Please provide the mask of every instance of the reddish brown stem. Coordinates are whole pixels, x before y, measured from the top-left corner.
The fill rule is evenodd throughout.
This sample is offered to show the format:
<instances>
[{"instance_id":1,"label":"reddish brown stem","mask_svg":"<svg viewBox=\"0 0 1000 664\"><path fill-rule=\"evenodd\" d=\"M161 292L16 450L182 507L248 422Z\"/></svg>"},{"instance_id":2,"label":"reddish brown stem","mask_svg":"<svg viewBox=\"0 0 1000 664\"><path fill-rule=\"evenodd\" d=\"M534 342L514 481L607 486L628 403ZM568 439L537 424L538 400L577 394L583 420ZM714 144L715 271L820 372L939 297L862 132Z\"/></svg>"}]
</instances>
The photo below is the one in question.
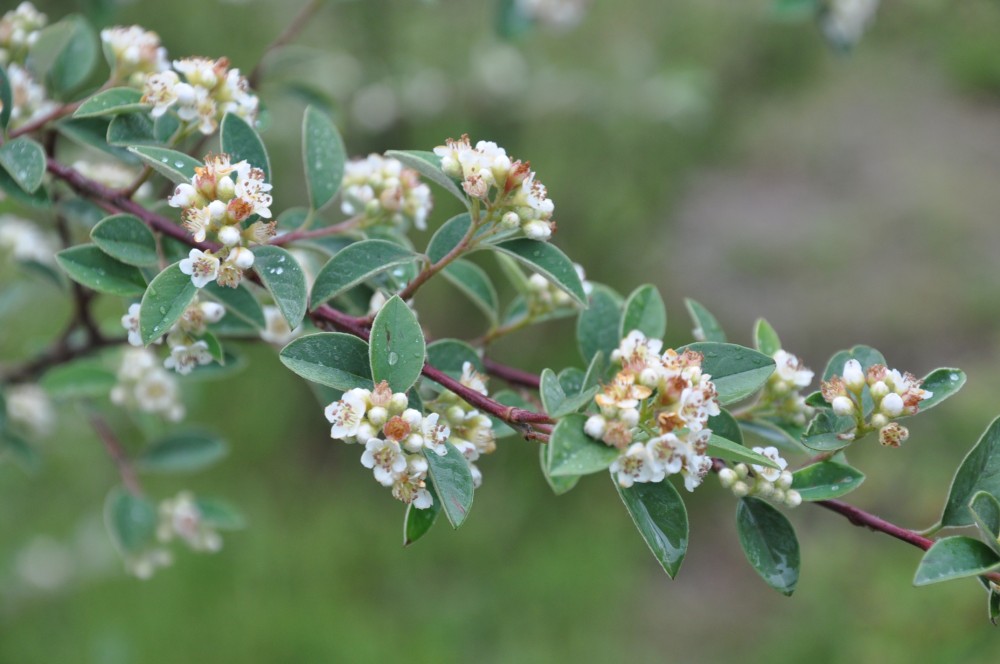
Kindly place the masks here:
<instances>
[{"instance_id":1,"label":"reddish brown stem","mask_svg":"<svg viewBox=\"0 0 1000 664\"><path fill-rule=\"evenodd\" d=\"M526 387L535 390L540 389L540 376L535 374L512 367L492 360L488 358L483 358L483 366L487 373L503 380L509 383Z\"/></svg>"},{"instance_id":2,"label":"reddish brown stem","mask_svg":"<svg viewBox=\"0 0 1000 664\"><path fill-rule=\"evenodd\" d=\"M109 455L115 463L123 483L127 490L134 495L138 496L143 494L136 472L126 451L106 421L99 414L91 413L89 418L93 428L103 443Z\"/></svg>"}]
</instances>

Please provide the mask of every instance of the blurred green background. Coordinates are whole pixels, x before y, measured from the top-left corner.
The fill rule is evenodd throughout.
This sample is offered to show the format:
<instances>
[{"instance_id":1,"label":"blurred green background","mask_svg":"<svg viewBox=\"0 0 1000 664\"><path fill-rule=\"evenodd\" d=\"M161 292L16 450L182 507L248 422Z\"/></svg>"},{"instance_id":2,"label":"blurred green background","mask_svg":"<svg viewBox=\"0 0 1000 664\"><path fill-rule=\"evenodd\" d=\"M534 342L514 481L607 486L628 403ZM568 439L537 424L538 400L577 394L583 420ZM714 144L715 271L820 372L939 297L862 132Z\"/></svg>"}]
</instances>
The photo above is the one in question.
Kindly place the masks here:
<instances>
[{"instance_id":1,"label":"blurred green background","mask_svg":"<svg viewBox=\"0 0 1000 664\"><path fill-rule=\"evenodd\" d=\"M1000 273L996 258L1000 245L1000 6L993 0L888 2L858 48L848 55L832 52L809 21L777 21L767 0L737 3L715 0L594 0L582 23L568 31L537 29L510 42L497 37L495 2L331 2L313 18L298 44L271 61L261 94L273 117L266 135L275 164L275 210L303 201L298 131L306 99L329 105L353 155L394 148L427 149L468 131L530 161L556 204L558 245L587 268L588 277L625 292L646 281L662 289L671 315L668 344L691 338L682 297L694 297L713 310L735 340L747 344L755 317L766 316L789 349L819 371L832 352L859 342L877 346L894 366L921 375L938 366L960 366L970 374L966 391L932 414L913 420L910 441L899 451L864 443L851 457L871 478L850 500L901 524L921 529L937 520L953 470L1000 408ZM351 661L997 662L996 635L986 619L985 596L974 580L913 589L919 551L806 505L790 513L803 546L802 578L790 600L766 588L742 557L733 526L734 500L711 480L690 498L692 548L677 580L670 581L650 556L605 476L588 477L567 496L554 498L537 470L536 447L511 438L481 464L485 477L469 522L457 533L442 524L408 550L401 548L402 510L357 462L358 449L332 443L314 396L263 347L246 347L250 368L226 381L197 383L186 394L191 419L224 431L232 449L226 463L198 476L148 479L150 494L167 498L184 487L225 497L246 512L251 528L227 536L224 551L214 556L184 555L148 583L125 577L100 525L102 499L117 476L73 404L60 405L61 431L45 442L46 466L35 478L0 464L0 663L292 662ZM171 55L227 55L246 72L302 2L179 0L122 4L103 15L111 23L137 23L159 32ZM17 286L7 265L0 302L0 349L9 361L45 346L70 312L54 289L39 279ZM578 364L570 324L557 323L499 343L495 356L533 370ZM482 331L476 313L440 284L417 298L422 320L434 336L472 336ZM38 2L53 20L76 8L72 3ZM442 193L431 231L451 210ZM113 322L122 304L109 298L102 306Z\"/></svg>"}]
</instances>

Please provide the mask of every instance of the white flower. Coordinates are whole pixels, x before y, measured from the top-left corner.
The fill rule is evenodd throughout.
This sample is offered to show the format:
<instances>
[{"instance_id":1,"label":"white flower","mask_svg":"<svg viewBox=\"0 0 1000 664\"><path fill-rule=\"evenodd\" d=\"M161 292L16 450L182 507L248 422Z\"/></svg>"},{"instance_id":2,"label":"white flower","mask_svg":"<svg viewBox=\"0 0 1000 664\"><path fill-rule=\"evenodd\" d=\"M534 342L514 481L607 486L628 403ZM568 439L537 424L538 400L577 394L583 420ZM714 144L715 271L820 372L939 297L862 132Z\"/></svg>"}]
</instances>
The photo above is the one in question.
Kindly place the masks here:
<instances>
[{"instance_id":1,"label":"white flower","mask_svg":"<svg viewBox=\"0 0 1000 664\"><path fill-rule=\"evenodd\" d=\"M611 359L622 364L622 368L638 375L647 368L655 369L662 366L659 355L662 349L662 341L655 339L648 339L640 330L632 330L621 341L618 348L612 352Z\"/></svg>"},{"instance_id":2,"label":"white flower","mask_svg":"<svg viewBox=\"0 0 1000 664\"><path fill-rule=\"evenodd\" d=\"M426 487L425 480L428 469L427 460L418 454L407 456L405 471L399 474L392 485L392 493L395 498L418 509L427 509L433 504L433 499Z\"/></svg>"},{"instance_id":3,"label":"white flower","mask_svg":"<svg viewBox=\"0 0 1000 664\"><path fill-rule=\"evenodd\" d=\"M641 443L634 443L627 450L610 465L610 472L617 475L617 481L622 488L629 488L636 482L650 482L653 476L652 461L647 451L646 446Z\"/></svg>"},{"instance_id":4,"label":"white flower","mask_svg":"<svg viewBox=\"0 0 1000 664\"><path fill-rule=\"evenodd\" d=\"M144 346L141 336L139 318L140 309L141 307L139 303L134 303L130 305L127 315L122 316L121 323L128 333L128 343L133 346L140 347Z\"/></svg>"},{"instance_id":5,"label":"white flower","mask_svg":"<svg viewBox=\"0 0 1000 664\"><path fill-rule=\"evenodd\" d=\"M216 552L222 548L222 537L205 523L203 515L196 502L193 495L188 492L182 492L173 499L162 501L159 506L160 520L157 530L157 537L162 542L168 542L176 536L182 539L193 551Z\"/></svg>"},{"instance_id":6,"label":"white flower","mask_svg":"<svg viewBox=\"0 0 1000 664\"><path fill-rule=\"evenodd\" d=\"M198 249L190 249L189 258L181 260L179 266L182 273L191 276L193 284L198 288L202 288L218 277L220 264L219 259L210 253L204 252Z\"/></svg>"},{"instance_id":7,"label":"white flower","mask_svg":"<svg viewBox=\"0 0 1000 664\"><path fill-rule=\"evenodd\" d=\"M834 45L842 48L851 46L860 40L864 32L874 19L879 5L879 0L832 0L826 4L825 10L821 15L820 25L824 34Z\"/></svg>"},{"instance_id":8,"label":"white flower","mask_svg":"<svg viewBox=\"0 0 1000 664\"><path fill-rule=\"evenodd\" d=\"M102 30L100 36L108 51L114 56L116 73L122 77L130 77L130 83L142 83L146 74L165 71L171 68L166 56L166 49L161 46L159 36L155 33L134 25L127 27L118 26Z\"/></svg>"},{"instance_id":9,"label":"white flower","mask_svg":"<svg viewBox=\"0 0 1000 664\"><path fill-rule=\"evenodd\" d=\"M758 476L771 483L778 481L788 464L780 455L779 451L773 446L767 447L754 447L753 451L769 459L777 464L778 468L769 467L756 464L752 464L752 468Z\"/></svg>"},{"instance_id":10,"label":"white flower","mask_svg":"<svg viewBox=\"0 0 1000 664\"><path fill-rule=\"evenodd\" d=\"M0 250L9 251L14 259L21 261L32 261L44 264L51 264L54 260L54 255L57 250L55 239L44 233L32 222L10 215L1 215L0 220Z\"/></svg>"},{"instance_id":11,"label":"white flower","mask_svg":"<svg viewBox=\"0 0 1000 664\"><path fill-rule=\"evenodd\" d=\"M157 547L145 551L139 554L130 556L126 559L125 563L127 572L142 580L146 580L150 579L158 568L170 566L174 560L169 550Z\"/></svg>"},{"instance_id":12,"label":"white flower","mask_svg":"<svg viewBox=\"0 0 1000 664\"><path fill-rule=\"evenodd\" d=\"M467 361L463 363L462 374L459 381L465 386L486 396L487 390L484 376L475 370L475 368L471 362Z\"/></svg>"},{"instance_id":13,"label":"white flower","mask_svg":"<svg viewBox=\"0 0 1000 664\"><path fill-rule=\"evenodd\" d=\"M371 438L366 443L366 448L361 458L361 463L367 468L372 469L376 480L384 486L392 486L400 474L407 469L407 460L400 446L397 441L377 438Z\"/></svg>"},{"instance_id":14,"label":"white flower","mask_svg":"<svg viewBox=\"0 0 1000 664\"><path fill-rule=\"evenodd\" d=\"M207 341L197 341L189 345L174 345L171 349L171 354L163 361L164 368L175 370L178 374L187 375L197 366L212 363L212 357L209 352Z\"/></svg>"},{"instance_id":15,"label":"white flower","mask_svg":"<svg viewBox=\"0 0 1000 664\"><path fill-rule=\"evenodd\" d=\"M138 380L134 387L134 395L136 403L140 410L151 413L157 413L165 416L168 420L175 421L183 417L183 406L179 404L179 392L176 381L169 373L160 369L150 369Z\"/></svg>"},{"instance_id":16,"label":"white flower","mask_svg":"<svg viewBox=\"0 0 1000 664\"><path fill-rule=\"evenodd\" d=\"M56 422L56 414L46 391L37 385L31 384L21 384L8 387L4 394L6 405L6 414L10 421L21 425L36 437L46 437L53 432Z\"/></svg>"},{"instance_id":17,"label":"white flower","mask_svg":"<svg viewBox=\"0 0 1000 664\"><path fill-rule=\"evenodd\" d=\"M355 436L364 416L367 406L367 390L356 388L346 392L341 399L330 404L325 408L324 413L331 425L331 437L337 439L343 439Z\"/></svg>"},{"instance_id":18,"label":"white flower","mask_svg":"<svg viewBox=\"0 0 1000 664\"><path fill-rule=\"evenodd\" d=\"M424 417L421 426L421 430L424 446L439 456L443 456L447 454L447 447L446 443L451 434L450 428L443 424L438 424L439 416L436 412Z\"/></svg>"},{"instance_id":19,"label":"white flower","mask_svg":"<svg viewBox=\"0 0 1000 664\"><path fill-rule=\"evenodd\" d=\"M141 103L153 105L150 115L155 119L162 116L172 106L178 101L177 87L181 83L177 73L168 70L148 76L144 82L143 95L141 99Z\"/></svg>"},{"instance_id":20,"label":"white flower","mask_svg":"<svg viewBox=\"0 0 1000 664\"><path fill-rule=\"evenodd\" d=\"M775 375L787 383L796 387L801 388L808 386L811 382L814 376L814 372L804 367L799 359L795 356L783 350L778 350L773 357L776 364Z\"/></svg>"},{"instance_id":21,"label":"white flower","mask_svg":"<svg viewBox=\"0 0 1000 664\"><path fill-rule=\"evenodd\" d=\"M263 310L266 325L265 329L261 331L260 335L263 340L269 343L282 346L287 344L301 334L303 328L301 324L292 330L289 326L287 321L276 305L264 305Z\"/></svg>"},{"instance_id":22,"label":"white flower","mask_svg":"<svg viewBox=\"0 0 1000 664\"><path fill-rule=\"evenodd\" d=\"M530 239L541 241L545 241L551 238L552 232L551 226L545 222L538 220L532 220L524 225L523 230L526 236Z\"/></svg>"},{"instance_id":23,"label":"white flower","mask_svg":"<svg viewBox=\"0 0 1000 664\"><path fill-rule=\"evenodd\" d=\"M859 360L851 359L845 363L842 376L844 382L848 389L855 391L859 391L865 385L866 381L865 374Z\"/></svg>"}]
</instances>

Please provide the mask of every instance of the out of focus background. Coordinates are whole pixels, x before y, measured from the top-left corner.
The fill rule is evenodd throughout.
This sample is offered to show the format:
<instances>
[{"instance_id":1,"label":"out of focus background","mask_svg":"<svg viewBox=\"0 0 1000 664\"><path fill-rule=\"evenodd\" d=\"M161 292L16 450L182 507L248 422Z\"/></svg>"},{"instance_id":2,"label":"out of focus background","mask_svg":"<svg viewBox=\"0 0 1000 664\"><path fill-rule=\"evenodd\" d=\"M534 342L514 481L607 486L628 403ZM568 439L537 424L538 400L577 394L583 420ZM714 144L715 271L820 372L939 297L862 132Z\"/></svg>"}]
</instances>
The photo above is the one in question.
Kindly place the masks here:
<instances>
[{"instance_id":1,"label":"out of focus background","mask_svg":"<svg viewBox=\"0 0 1000 664\"><path fill-rule=\"evenodd\" d=\"M849 52L829 47L812 20L774 12L771 0L593 0L579 18L499 37L497 2L369 0L328 4L315 15L297 44L270 60L261 96L269 109L276 211L303 201L298 127L307 102L331 110L352 154L432 147L463 133L497 142L532 165L556 204L557 245L586 267L588 278L625 292L645 281L659 286L669 306L668 345L691 340L682 298L693 297L712 309L734 340L749 345L754 319L764 315L779 332L786 347L819 372L834 351L860 342L878 347L892 366L922 375L939 366L961 366L970 376L964 393L914 421L905 447L888 451L869 441L852 451L852 462L870 476L851 501L901 524L920 529L937 521L954 469L1000 408L1000 6L993 0L886 2L861 42ZM306 386L278 363L273 349L247 345L248 369L225 380L195 384L185 393L191 419L221 429L231 445L227 462L198 476L150 478L146 487L159 498L187 488L225 497L247 514L249 529L228 535L219 555L179 554L174 566L143 582L125 575L100 522L104 495L118 481L113 466L70 404L61 409L61 430L44 443L45 467L31 478L9 463L0 465L0 663L335 662L375 661L442 662L995 662L998 636L987 620L985 595L974 580L920 588L910 585L920 551L807 505L790 512L803 546L802 576L796 594L786 599L764 585L743 558L734 529L735 501L711 479L689 499L692 543L678 580L670 581L649 554L605 475L587 477L569 495L554 497L538 471L535 445L511 438L480 464L485 477L469 521L456 533L442 522L408 550L401 546L403 508L358 464L358 450L330 441L321 409ZM84 3L110 24L138 23L160 34L171 55L226 56L247 72L303 0L183 0L113 4ZM70 313L54 288L43 280L24 280L5 268L0 296L0 353L11 361L45 345ZM494 356L534 371L579 364L570 323L556 323L502 341ZM434 336L473 336L481 331L477 316L440 284L418 297L421 318ZM52 20L79 9L78 3L39 2ZM453 208L438 191L439 208L422 243ZM120 316L121 302L109 297L108 317Z\"/></svg>"}]
</instances>

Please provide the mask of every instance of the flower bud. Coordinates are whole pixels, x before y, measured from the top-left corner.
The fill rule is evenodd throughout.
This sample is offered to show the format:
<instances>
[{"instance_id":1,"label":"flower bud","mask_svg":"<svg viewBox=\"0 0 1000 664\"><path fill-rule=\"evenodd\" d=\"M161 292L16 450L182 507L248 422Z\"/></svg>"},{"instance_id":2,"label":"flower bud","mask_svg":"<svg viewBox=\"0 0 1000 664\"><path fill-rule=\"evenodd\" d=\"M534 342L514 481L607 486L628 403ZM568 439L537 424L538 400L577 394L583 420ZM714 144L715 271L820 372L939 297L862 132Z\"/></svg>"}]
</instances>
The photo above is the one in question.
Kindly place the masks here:
<instances>
[{"instance_id":1,"label":"flower bud","mask_svg":"<svg viewBox=\"0 0 1000 664\"><path fill-rule=\"evenodd\" d=\"M786 492L775 487L770 496L771 500L777 503L783 503L786 498Z\"/></svg>"},{"instance_id":2,"label":"flower bud","mask_svg":"<svg viewBox=\"0 0 1000 664\"><path fill-rule=\"evenodd\" d=\"M742 463L738 463L734 468L734 470L741 479L748 477L749 470L748 466Z\"/></svg>"},{"instance_id":3,"label":"flower bud","mask_svg":"<svg viewBox=\"0 0 1000 664\"><path fill-rule=\"evenodd\" d=\"M506 213L501 217L500 226L505 230L513 230L518 228L520 224L520 217L514 212L511 211Z\"/></svg>"},{"instance_id":4,"label":"flower bud","mask_svg":"<svg viewBox=\"0 0 1000 664\"><path fill-rule=\"evenodd\" d=\"M851 399L845 396L836 396L832 403L832 408L835 414L841 416L853 414L854 408L854 404Z\"/></svg>"},{"instance_id":5,"label":"flower bud","mask_svg":"<svg viewBox=\"0 0 1000 664\"><path fill-rule=\"evenodd\" d=\"M639 411L634 408L629 408L621 411L618 418L629 427L633 427L637 425L639 420Z\"/></svg>"},{"instance_id":6,"label":"flower bud","mask_svg":"<svg viewBox=\"0 0 1000 664\"><path fill-rule=\"evenodd\" d=\"M721 485L725 488L732 488L739 479L735 471L730 468L723 468L718 473L718 477Z\"/></svg>"},{"instance_id":7,"label":"flower bud","mask_svg":"<svg viewBox=\"0 0 1000 664\"><path fill-rule=\"evenodd\" d=\"M876 413L871 417L870 424L871 428L881 428L885 426L890 422L889 418L885 415L881 413Z\"/></svg>"},{"instance_id":8,"label":"flower bud","mask_svg":"<svg viewBox=\"0 0 1000 664\"><path fill-rule=\"evenodd\" d=\"M599 439L603 436L606 428L606 421L604 417L600 415L592 415L587 420L584 426L584 433L592 438Z\"/></svg>"},{"instance_id":9,"label":"flower bud","mask_svg":"<svg viewBox=\"0 0 1000 664\"><path fill-rule=\"evenodd\" d=\"M367 411L366 416L369 422L376 428L383 426L388 418L388 413L385 408L376 406Z\"/></svg>"},{"instance_id":10,"label":"flower bud","mask_svg":"<svg viewBox=\"0 0 1000 664\"><path fill-rule=\"evenodd\" d=\"M420 427L423 421L423 415L415 409L407 408L401 414L402 419L411 427L415 429Z\"/></svg>"},{"instance_id":11,"label":"flower bud","mask_svg":"<svg viewBox=\"0 0 1000 664\"><path fill-rule=\"evenodd\" d=\"M217 323L222 319L225 313L225 307L221 304L214 302L200 302L198 306L204 318L207 323Z\"/></svg>"},{"instance_id":12,"label":"flower bud","mask_svg":"<svg viewBox=\"0 0 1000 664\"><path fill-rule=\"evenodd\" d=\"M235 196L235 184L232 179L232 178L227 175L219 179L216 185L216 194L219 199L227 202Z\"/></svg>"},{"instance_id":13,"label":"flower bud","mask_svg":"<svg viewBox=\"0 0 1000 664\"><path fill-rule=\"evenodd\" d=\"M237 247L232 250L228 257L227 261L234 264L241 269L248 269L252 267L254 262L254 255L249 249L242 247Z\"/></svg>"},{"instance_id":14,"label":"flower bud","mask_svg":"<svg viewBox=\"0 0 1000 664\"><path fill-rule=\"evenodd\" d=\"M418 453L422 450L424 443L424 438L420 434L414 433L406 438L402 443L402 447L409 453Z\"/></svg>"},{"instance_id":15,"label":"flower bud","mask_svg":"<svg viewBox=\"0 0 1000 664\"><path fill-rule=\"evenodd\" d=\"M885 395L881 403L880 408L883 413L890 417L895 417L901 414L904 407L904 403L902 397L898 394L893 392Z\"/></svg>"},{"instance_id":16,"label":"flower bud","mask_svg":"<svg viewBox=\"0 0 1000 664\"><path fill-rule=\"evenodd\" d=\"M389 413L394 414L401 413L407 409L409 403L408 398L405 393L393 393L389 403L388 409Z\"/></svg>"},{"instance_id":17,"label":"flower bud","mask_svg":"<svg viewBox=\"0 0 1000 664\"><path fill-rule=\"evenodd\" d=\"M524 225L523 230L526 236L530 239L538 240L542 241L547 240L551 237L552 233L550 226L547 223L540 220L533 220Z\"/></svg>"},{"instance_id":18,"label":"flower bud","mask_svg":"<svg viewBox=\"0 0 1000 664\"><path fill-rule=\"evenodd\" d=\"M883 398L891 391L884 381L879 380L871 386L871 396L877 400Z\"/></svg>"},{"instance_id":19,"label":"flower bud","mask_svg":"<svg viewBox=\"0 0 1000 664\"><path fill-rule=\"evenodd\" d=\"M858 392L866 383L865 374L859 361L853 359L846 361L843 371L843 379L846 386L852 391Z\"/></svg>"},{"instance_id":20,"label":"flower bud","mask_svg":"<svg viewBox=\"0 0 1000 664\"><path fill-rule=\"evenodd\" d=\"M791 490L786 493L785 498L785 503L787 507L792 508L798 507L802 503L802 499L800 493L794 490Z\"/></svg>"},{"instance_id":21,"label":"flower bud","mask_svg":"<svg viewBox=\"0 0 1000 664\"><path fill-rule=\"evenodd\" d=\"M241 240L241 233L237 226L228 225L220 229L218 233L218 239L223 244L231 247L239 244ZM213 204L217 202L219 201L214 201Z\"/></svg>"},{"instance_id":22,"label":"flower bud","mask_svg":"<svg viewBox=\"0 0 1000 664\"><path fill-rule=\"evenodd\" d=\"M745 482L741 481L737 481L732 485L731 490L734 495L739 498L746 497L749 493L749 487Z\"/></svg>"},{"instance_id":23,"label":"flower bud","mask_svg":"<svg viewBox=\"0 0 1000 664\"><path fill-rule=\"evenodd\" d=\"M787 471L782 471L781 475L775 483L776 488L786 490L790 488L793 482L793 476L791 472L786 470Z\"/></svg>"},{"instance_id":24,"label":"flower bud","mask_svg":"<svg viewBox=\"0 0 1000 664\"><path fill-rule=\"evenodd\" d=\"M364 421L359 425L357 434L355 436L357 442L363 445L373 438L377 436L378 430L366 421Z\"/></svg>"},{"instance_id":25,"label":"flower bud","mask_svg":"<svg viewBox=\"0 0 1000 664\"><path fill-rule=\"evenodd\" d=\"M459 424L463 422L465 414L464 409L456 405L447 409L444 416L453 424Z\"/></svg>"},{"instance_id":26,"label":"flower bud","mask_svg":"<svg viewBox=\"0 0 1000 664\"><path fill-rule=\"evenodd\" d=\"M210 218L214 221L219 221L225 216L227 209L227 204L220 200L213 200L208 206Z\"/></svg>"}]
</instances>

